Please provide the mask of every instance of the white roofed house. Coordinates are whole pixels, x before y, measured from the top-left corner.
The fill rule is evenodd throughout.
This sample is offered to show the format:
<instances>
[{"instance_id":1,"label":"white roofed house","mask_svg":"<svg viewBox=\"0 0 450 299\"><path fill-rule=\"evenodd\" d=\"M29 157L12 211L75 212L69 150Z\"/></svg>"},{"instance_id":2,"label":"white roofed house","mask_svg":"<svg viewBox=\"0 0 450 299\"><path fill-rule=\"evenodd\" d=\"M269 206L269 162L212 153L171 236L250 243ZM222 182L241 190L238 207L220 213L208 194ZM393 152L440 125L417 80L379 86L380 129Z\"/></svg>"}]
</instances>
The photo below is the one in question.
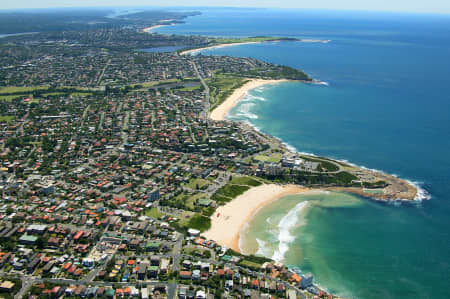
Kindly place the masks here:
<instances>
[{"instance_id":1,"label":"white roofed house","mask_svg":"<svg viewBox=\"0 0 450 299\"><path fill-rule=\"evenodd\" d=\"M162 258L160 264L160 273L165 274L167 274L170 263L170 260L166 258Z\"/></svg>"},{"instance_id":2,"label":"white roofed house","mask_svg":"<svg viewBox=\"0 0 450 299\"><path fill-rule=\"evenodd\" d=\"M34 234L38 234L42 235L47 229L47 225L41 225L31 224L33 225L29 225L26 230L28 232L26 233Z\"/></svg>"},{"instance_id":3,"label":"white roofed house","mask_svg":"<svg viewBox=\"0 0 450 299\"><path fill-rule=\"evenodd\" d=\"M200 235L200 231L195 229L190 228L189 230L188 228L188 232L189 236L198 236Z\"/></svg>"}]
</instances>

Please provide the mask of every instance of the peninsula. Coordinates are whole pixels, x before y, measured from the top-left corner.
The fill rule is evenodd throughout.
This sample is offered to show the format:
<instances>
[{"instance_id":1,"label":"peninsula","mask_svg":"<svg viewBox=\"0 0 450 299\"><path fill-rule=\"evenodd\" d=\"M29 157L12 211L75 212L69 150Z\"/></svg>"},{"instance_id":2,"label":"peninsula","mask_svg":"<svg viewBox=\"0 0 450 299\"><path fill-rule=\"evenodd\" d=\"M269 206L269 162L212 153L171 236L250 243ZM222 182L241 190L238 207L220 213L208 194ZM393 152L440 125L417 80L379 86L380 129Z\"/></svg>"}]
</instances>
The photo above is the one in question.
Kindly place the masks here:
<instances>
[{"instance_id":1,"label":"peninsula","mask_svg":"<svg viewBox=\"0 0 450 299\"><path fill-rule=\"evenodd\" d=\"M203 50L211 49L215 49L234 46L252 44L271 42L294 41L298 42L303 40L297 38L275 37L261 37L257 37L235 38L208 38L208 44L202 47L194 47L190 49L184 49L180 51L180 55L192 54L196 54Z\"/></svg>"}]
</instances>

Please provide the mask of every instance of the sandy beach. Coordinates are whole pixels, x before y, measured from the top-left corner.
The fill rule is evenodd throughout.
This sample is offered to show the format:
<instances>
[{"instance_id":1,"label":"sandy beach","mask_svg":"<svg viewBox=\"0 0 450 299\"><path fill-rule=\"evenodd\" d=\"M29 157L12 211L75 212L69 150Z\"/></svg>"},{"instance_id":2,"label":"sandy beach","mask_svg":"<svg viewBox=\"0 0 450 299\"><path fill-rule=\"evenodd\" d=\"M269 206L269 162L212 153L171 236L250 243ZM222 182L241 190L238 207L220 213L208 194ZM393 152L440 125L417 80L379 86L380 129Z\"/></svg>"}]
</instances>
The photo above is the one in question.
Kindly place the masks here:
<instances>
[{"instance_id":1,"label":"sandy beach","mask_svg":"<svg viewBox=\"0 0 450 299\"><path fill-rule=\"evenodd\" d=\"M210 117L213 120L219 121L220 120L224 120L227 113L237 104L239 100L243 98L249 90L262 86L266 84L273 84L290 81L288 80L272 80L256 79L252 79L241 87L236 89L226 100L211 112Z\"/></svg>"},{"instance_id":2,"label":"sandy beach","mask_svg":"<svg viewBox=\"0 0 450 299\"><path fill-rule=\"evenodd\" d=\"M155 25L142 29L143 32L148 32L146 33L150 32L155 29L166 26L170 26L169 25L165 25L161 24L162 25Z\"/></svg>"},{"instance_id":3,"label":"sandy beach","mask_svg":"<svg viewBox=\"0 0 450 299\"><path fill-rule=\"evenodd\" d=\"M262 43L266 41L257 41L255 42L249 42L233 43L221 44L199 48L187 50L180 52L180 55L193 54L194 54L206 49L215 49L229 47L241 45L254 44Z\"/></svg>"},{"instance_id":4,"label":"sandy beach","mask_svg":"<svg viewBox=\"0 0 450 299\"><path fill-rule=\"evenodd\" d=\"M284 196L296 194L309 191L309 189L293 185L284 185L268 184L252 188L225 205L218 208L211 218L211 228L203 234L206 238L214 240L220 245L224 245L236 251L240 252L239 245L240 232L244 226L254 215L262 207Z\"/></svg>"}]
</instances>

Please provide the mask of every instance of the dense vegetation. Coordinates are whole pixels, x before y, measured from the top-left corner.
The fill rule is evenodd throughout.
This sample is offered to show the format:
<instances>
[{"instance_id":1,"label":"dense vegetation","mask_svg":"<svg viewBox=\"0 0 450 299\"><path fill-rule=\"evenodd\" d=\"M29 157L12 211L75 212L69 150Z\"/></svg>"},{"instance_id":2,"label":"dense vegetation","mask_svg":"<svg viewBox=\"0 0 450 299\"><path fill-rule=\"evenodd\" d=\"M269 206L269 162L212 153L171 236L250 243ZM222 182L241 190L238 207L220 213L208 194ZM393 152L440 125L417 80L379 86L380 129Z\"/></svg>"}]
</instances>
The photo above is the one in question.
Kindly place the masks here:
<instances>
[{"instance_id":1,"label":"dense vegetation","mask_svg":"<svg viewBox=\"0 0 450 299\"><path fill-rule=\"evenodd\" d=\"M227 184L216 191L211 198L212 200L216 201L217 204L222 205L228 202L247 191L252 187L260 186L263 183L258 179L246 176L244 177L232 177L230 181Z\"/></svg>"},{"instance_id":2,"label":"dense vegetation","mask_svg":"<svg viewBox=\"0 0 450 299\"><path fill-rule=\"evenodd\" d=\"M233 177L231 181L231 184L240 185L245 185L254 187L259 186L262 184L261 182L251 177Z\"/></svg>"},{"instance_id":3,"label":"dense vegetation","mask_svg":"<svg viewBox=\"0 0 450 299\"><path fill-rule=\"evenodd\" d=\"M249 77L261 77L268 79L285 79L294 80L309 81L313 81L305 72L290 67L284 66L279 66L278 68L270 69L254 69L250 71L241 74L242 76Z\"/></svg>"},{"instance_id":4,"label":"dense vegetation","mask_svg":"<svg viewBox=\"0 0 450 299\"><path fill-rule=\"evenodd\" d=\"M250 189L251 188L247 186L228 184L217 190L217 192L211 198L220 204L225 204L225 203L230 201L238 196L242 194L246 191Z\"/></svg>"},{"instance_id":5,"label":"dense vegetation","mask_svg":"<svg viewBox=\"0 0 450 299\"><path fill-rule=\"evenodd\" d=\"M199 214L195 214L195 215L191 217L188 223L188 227L196 229L202 232L206 231L207 230L211 227L211 222L210 218Z\"/></svg>"},{"instance_id":6,"label":"dense vegetation","mask_svg":"<svg viewBox=\"0 0 450 299\"><path fill-rule=\"evenodd\" d=\"M368 188L384 188L389 185L384 181L377 181L375 182L363 182L363 187Z\"/></svg>"},{"instance_id":7,"label":"dense vegetation","mask_svg":"<svg viewBox=\"0 0 450 299\"><path fill-rule=\"evenodd\" d=\"M356 186L360 187L360 183L357 183L358 178L354 175L348 172L344 171L339 172L331 174L325 173L313 173L302 171L297 171L294 170L277 175L278 176L263 175L263 177L276 182L285 183L291 183L303 185L308 186L315 186L319 185L324 186L338 186L343 187Z\"/></svg>"}]
</instances>

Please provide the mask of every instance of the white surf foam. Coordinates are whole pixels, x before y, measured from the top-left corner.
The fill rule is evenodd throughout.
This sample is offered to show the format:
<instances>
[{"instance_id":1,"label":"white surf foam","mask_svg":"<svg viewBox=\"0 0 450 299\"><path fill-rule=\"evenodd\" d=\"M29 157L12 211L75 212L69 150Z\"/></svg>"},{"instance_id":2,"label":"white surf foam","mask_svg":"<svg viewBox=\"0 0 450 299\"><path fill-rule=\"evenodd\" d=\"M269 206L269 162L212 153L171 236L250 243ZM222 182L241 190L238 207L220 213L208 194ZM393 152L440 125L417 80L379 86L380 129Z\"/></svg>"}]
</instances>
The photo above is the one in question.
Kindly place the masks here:
<instances>
[{"instance_id":1,"label":"white surf foam","mask_svg":"<svg viewBox=\"0 0 450 299\"><path fill-rule=\"evenodd\" d=\"M319 85L329 86L329 83L324 81L313 81L312 84Z\"/></svg>"},{"instance_id":2,"label":"white surf foam","mask_svg":"<svg viewBox=\"0 0 450 299\"><path fill-rule=\"evenodd\" d=\"M251 102L246 102L242 104L241 104L238 111L232 115L235 117L238 117L250 119L257 119L258 117L258 116L250 111L255 104Z\"/></svg>"},{"instance_id":3,"label":"white surf foam","mask_svg":"<svg viewBox=\"0 0 450 299\"><path fill-rule=\"evenodd\" d=\"M266 242L260 239L256 238L257 243L258 245L258 249L255 253L255 255L263 256L267 256L268 252L268 248L269 249Z\"/></svg>"},{"instance_id":4,"label":"white surf foam","mask_svg":"<svg viewBox=\"0 0 450 299\"><path fill-rule=\"evenodd\" d=\"M262 101L266 101L267 100L263 97L257 96L252 96L251 99L254 100Z\"/></svg>"},{"instance_id":5,"label":"white surf foam","mask_svg":"<svg viewBox=\"0 0 450 299\"><path fill-rule=\"evenodd\" d=\"M255 114L248 112L244 113L246 112L240 112L238 113L237 113L233 116L238 117L252 119L258 119L258 116Z\"/></svg>"},{"instance_id":6,"label":"white surf foam","mask_svg":"<svg viewBox=\"0 0 450 299\"><path fill-rule=\"evenodd\" d=\"M267 100L263 97L249 94L245 96L240 100L241 103L252 102L259 101L263 101L263 102Z\"/></svg>"},{"instance_id":7,"label":"white surf foam","mask_svg":"<svg viewBox=\"0 0 450 299\"><path fill-rule=\"evenodd\" d=\"M239 239L238 244L239 250L242 254L246 254L246 253L243 247L243 238L242 234L248 229L249 225L248 223L247 224L246 222L239 233Z\"/></svg>"},{"instance_id":8,"label":"white surf foam","mask_svg":"<svg viewBox=\"0 0 450 299\"><path fill-rule=\"evenodd\" d=\"M265 88L267 87L261 86L253 89L252 90L257 92L261 92L267 89Z\"/></svg>"},{"instance_id":9,"label":"white surf foam","mask_svg":"<svg viewBox=\"0 0 450 299\"><path fill-rule=\"evenodd\" d=\"M278 225L279 232L278 235L279 244L272 257L273 260L278 261L283 261L285 254L289 248L289 244L295 240L295 237L291 234L290 230L297 225L299 218L299 213L307 206L307 202L301 202L288 212L288 214L283 217Z\"/></svg>"},{"instance_id":10,"label":"white surf foam","mask_svg":"<svg viewBox=\"0 0 450 299\"><path fill-rule=\"evenodd\" d=\"M408 180L406 180L406 181L417 189L417 193L415 198L413 199L416 201L420 202L424 200L428 200L431 199L431 196L429 192L424 189L421 185L424 183L420 182L416 182Z\"/></svg>"}]
</instances>

